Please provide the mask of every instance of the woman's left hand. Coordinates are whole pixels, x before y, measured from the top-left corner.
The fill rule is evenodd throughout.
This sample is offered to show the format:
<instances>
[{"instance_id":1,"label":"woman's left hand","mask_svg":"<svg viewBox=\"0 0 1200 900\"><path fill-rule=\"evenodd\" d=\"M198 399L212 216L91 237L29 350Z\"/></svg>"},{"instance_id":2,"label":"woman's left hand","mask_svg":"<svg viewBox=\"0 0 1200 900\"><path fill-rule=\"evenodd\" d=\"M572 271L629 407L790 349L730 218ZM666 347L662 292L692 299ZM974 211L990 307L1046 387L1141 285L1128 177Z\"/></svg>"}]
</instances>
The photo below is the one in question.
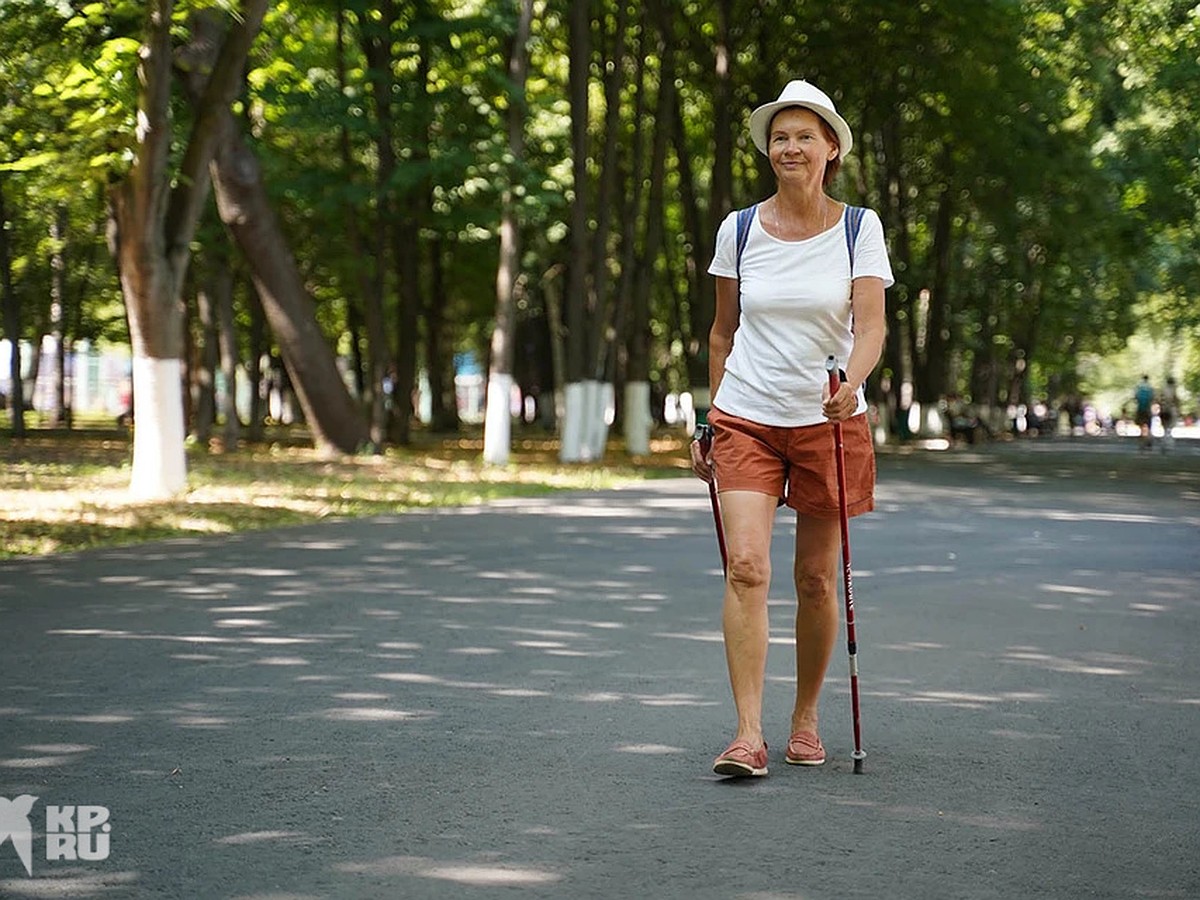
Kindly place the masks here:
<instances>
[{"instance_id":1,"label":"woman's left hand","mask_svg":"<svg viewBox=\"0 0 1200 900\"><path fill-rule=\"evenodd\" d=\"M828 385L823 392L823 412L830 421L841 422L853 417L857 408L857 391L851 388L847 382L842 382L834 395L830 398Z\"/></svg>"}]
</instances>

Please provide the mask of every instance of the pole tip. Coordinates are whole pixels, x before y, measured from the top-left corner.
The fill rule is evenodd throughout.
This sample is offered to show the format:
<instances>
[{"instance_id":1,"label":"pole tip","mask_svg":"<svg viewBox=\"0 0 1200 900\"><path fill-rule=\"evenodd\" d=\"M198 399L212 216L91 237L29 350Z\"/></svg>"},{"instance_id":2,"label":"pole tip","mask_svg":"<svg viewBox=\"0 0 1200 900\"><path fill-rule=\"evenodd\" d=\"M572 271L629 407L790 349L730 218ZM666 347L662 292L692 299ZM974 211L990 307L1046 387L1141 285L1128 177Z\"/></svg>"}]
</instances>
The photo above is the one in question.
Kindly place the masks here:
<instances>
[{"instance_id":1,"label":"pole tip","mask_svg":"<svg viewBox=\"0 0 1200 900\"><path fill-rule=\"evenodd\" d=\"M854 774L863 774L863 762L866 755L865 751L857 750L852 753L853 763L853 770Z\"/></svg>"}]
</instances>

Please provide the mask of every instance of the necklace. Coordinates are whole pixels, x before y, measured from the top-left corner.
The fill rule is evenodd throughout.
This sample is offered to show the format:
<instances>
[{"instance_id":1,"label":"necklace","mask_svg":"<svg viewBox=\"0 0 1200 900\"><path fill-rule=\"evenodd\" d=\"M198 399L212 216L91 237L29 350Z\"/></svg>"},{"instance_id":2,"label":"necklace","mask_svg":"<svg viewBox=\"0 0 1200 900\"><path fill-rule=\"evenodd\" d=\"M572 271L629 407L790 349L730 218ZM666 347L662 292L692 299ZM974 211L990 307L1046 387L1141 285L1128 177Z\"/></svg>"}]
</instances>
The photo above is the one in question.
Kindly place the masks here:
<instances>
[{"instance_id":1,"label":"necklace","mask_svg":"<svg viewBox=\"0 0 1200 900\"><path fill-rule=\"evenodd\" d=\"M776 229L776 233L781 236L784 234L778 215L778 194L772 201L772 211L773 223ZM827 228L827 224L829 201L823 195L822 200L822 224L819 233L823 233ZM808 235L809 238L816 235Z\"/></svg>"}]
</instances>

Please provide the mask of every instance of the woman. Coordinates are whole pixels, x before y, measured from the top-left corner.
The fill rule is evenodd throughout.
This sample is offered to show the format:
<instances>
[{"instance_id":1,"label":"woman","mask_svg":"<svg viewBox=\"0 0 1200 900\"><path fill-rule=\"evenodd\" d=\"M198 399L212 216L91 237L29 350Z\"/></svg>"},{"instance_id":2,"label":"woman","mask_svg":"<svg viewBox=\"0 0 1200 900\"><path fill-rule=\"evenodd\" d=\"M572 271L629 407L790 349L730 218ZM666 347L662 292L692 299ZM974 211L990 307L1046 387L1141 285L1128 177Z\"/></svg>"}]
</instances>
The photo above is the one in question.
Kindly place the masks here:
<instances>
[{"instance_id":1,"label":"woman","mask_svg":"<svg viewBox=\"0 0 1200 900\"><path fill-rule=\"evenodd\" d=\"M839 627L837 578L840 543L838 488L831 421L843 423L849 516L873 510L875 463L862 386L881 356L885 335L884 290L893 283L879 216L867 210L852 246L844 220L850 210L825 192L852 146L852 133L828 96L806 81L791 81L777 100L753 110L748 125L753 142L769 159L777 181L777 192L756 206L741 254L737 246L737 213L731 213L720 226L710 273L716 277L716 312L709 341L712 443L707 459L696 441L691 448L694 473L718 486L728 559L722 618L728 669L738 718L735 739L714 761L713 771L726 776L765 776L768 758L761 717L767 648L771 534L779 497L797 512L793 575L798 605L795 624L797 685L785 761L795 765L820 765L826 759L818 728L818 698ZM834 354L847 379L830 397L825 360Z\"/></svg>"}]
</instances>

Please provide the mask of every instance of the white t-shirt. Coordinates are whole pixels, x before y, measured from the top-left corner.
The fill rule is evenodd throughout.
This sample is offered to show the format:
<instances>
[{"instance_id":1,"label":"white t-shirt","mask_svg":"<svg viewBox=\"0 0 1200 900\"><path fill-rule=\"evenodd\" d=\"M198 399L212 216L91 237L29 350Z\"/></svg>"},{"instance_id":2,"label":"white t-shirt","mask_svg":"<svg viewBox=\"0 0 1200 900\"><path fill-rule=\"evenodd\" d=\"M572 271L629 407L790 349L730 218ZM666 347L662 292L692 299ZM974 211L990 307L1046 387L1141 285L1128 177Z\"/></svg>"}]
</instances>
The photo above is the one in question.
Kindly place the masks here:
<instances>
[{"instance_id":1,"label":"white t-shirt","mask_svg":"<svg viewBox=\"0 0 1200 900\"><path fill-rule=\"evenodd\" d=\"M826 422L822 409L822 388L829 383L825 362L831 354L844 370L853 342L850 299L852 277L872 276L882 278L885 288L894 283L879 216L869 208L863 216L854 251L854 269L851 273L843 212L836 226L802 241L783 241L764 231L756 209L741 260L739 324L713 404L724 412L767 425L791 427ZM707 272L712 275L736 279L736 211L729 214L718 229L714 258ZM865 412L866 404L860 388L857 413Z\"/></svg>"}]
</instances>

